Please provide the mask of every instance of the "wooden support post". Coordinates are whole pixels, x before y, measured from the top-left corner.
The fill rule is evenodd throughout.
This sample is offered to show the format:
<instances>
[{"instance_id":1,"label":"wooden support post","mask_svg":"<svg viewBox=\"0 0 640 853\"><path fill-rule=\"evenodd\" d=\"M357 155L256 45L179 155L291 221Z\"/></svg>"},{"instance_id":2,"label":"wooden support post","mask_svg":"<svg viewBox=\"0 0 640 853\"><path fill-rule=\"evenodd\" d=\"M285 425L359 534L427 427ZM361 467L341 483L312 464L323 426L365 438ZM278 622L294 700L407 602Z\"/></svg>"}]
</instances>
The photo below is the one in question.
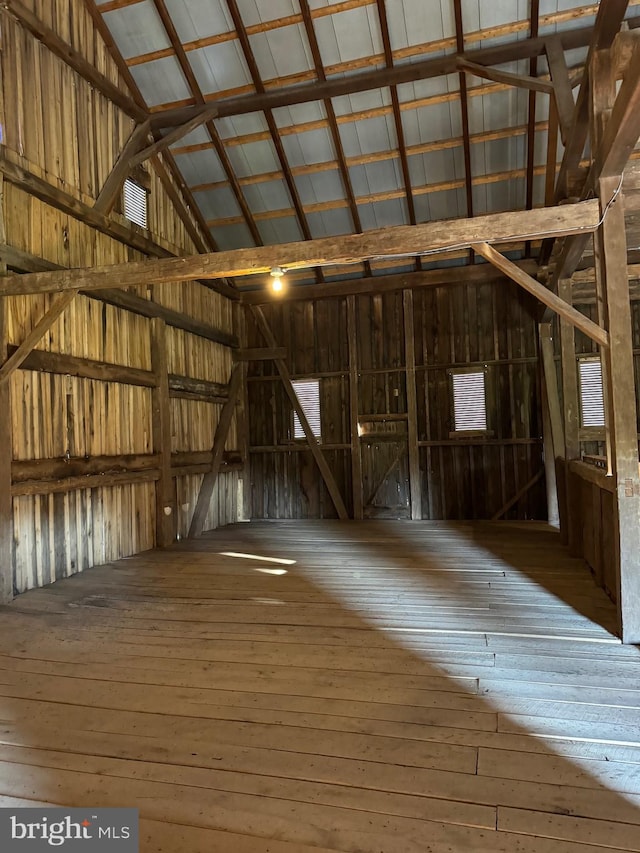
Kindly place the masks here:
<instances>
[{"instance_id":1,"label":"wooden support post","mask_svg":"<svg viewBox=\"0 0 640 853\"><path fill-rule=\"evenodd\" d=\"M551 324L540 324L539 328L540 342L540 351L543 369L543 428L545 465L547 488L548 522L554 526L558 527L560 523L559 515L556 460L564 455L564 433L558 388L556 368L553 349L553 343L551 331Z\"/></svg>"},{"instance_id":2,"label":"wooden support post","mask_svg":"<svg viewBox=\"0 0 640 853\"><path fill-rule=\"evenodd\" d=\"M558 489L558 481L555 455L550 418L548 394L544 374L541 378L541 395L543 448L547 503L547 520L550 526L560 528Z\"/></svg>"},{"instance_id":3,"label":"wooden support post","mask_svg":"<svg viewBox=\"0 0 640 853\"><path fill-rule=\"evenodd\" d=\"M7 604L13 597L13 506L11 490L12 480L12 415L10 382L0 383L0 604ZM7 298L0 297L0 362L5 362L7 357ZM0 239L5 242L3 207L3 184L0 176ZM6 272L6 266L0 263L0 274Z\"/></svg>"},{"instance_id":4,"label":"wooden support post","mask_svg":"<svg viewBox=\"0 0 640 853\"><path fill-rule=\"evenodd\" d=\"M222 410L216 429L213 442L211 470L204 476L189 530L189 538L197 538L203 531L204 525L210 506L214 487L218 476L227 438L235 410L236 403L243 385L243 376L246 369L245 364L237 363L233 366L229 386L229 396Z\"/></svg>"},{"instance_id":5,"label":"wooden support post","mask_svg":"<svg viewBox=\"0 0 640 853\"><path fill-rule=\"evenodd\" d=\"M359 391L358 358L356 319L356 297L352 295L347 297L347 323L349 367L349 395L350 417L351 459L353 506L353 517L357 520L363 520L364 514L361 445L359 431Z\"/></svg>"},{"instance_id":6,"label":"wooden support post","mask_svg":"<svg viewBox=\"0 0 640 853\"><path fill-rule=\"evenodd\" d=\"M166 349L166 325L163 320L155 318L151 320L151 345L152 367L155 378L155 385L153 389L152 424L154 453L160 454L160 477L156 484L156 546L162 548L170 546L174 542L176 531L176 508L177 504L171 470L171 418L168 371ZM131 413L131 417L135 417L135 413Z\"/></svg>"},{"instance_id":7,"label":"wooden support post","mask_svg":"<svg viewBox=\"0 0 640 853\"><path fill-rule=\"evenodd\" d=\"M575 349L575 337L574 326L561 316L560 327L564 427L564 454L563 499L560 506L561 526L564 542L569 545L570 554L579 555L581 547L581 533L578 509L579 496L572 493L569 466L570 461L580 458L578 385L577 363ZM558 284L560 297L566 301L571 298L571 279L561 279Z\"/></svg>"},{"instance_id":8,"label":"wooden support post","mask_svg":"<svg viewBox=\"0 0 640 853\"><path fill-rule=\"evenodd\" d=\"M252 513L251 466L251 459L249 451L250 441L250 414L248 390L248 371L249 365L246 361L242 366L243 370L241 387L236 408L236 425L239 449L242 462L242 469L239 480L242 491L242 500L238 502L238 520L250 520ZM247 342L247 308L239 302L233 305L234 331L239 340L244 353L251 352L246 348ZM238 351L233 351L234 360ZM286 357L286 351L281 357Z\"/></svg>"},{"instance_id":9,"label":"wooden support post","mask_svg":"<svg viewBox=\"0 0 640 853\"><path fill-rule=\"evenodd\" d=\"M291 381L289 371L283 359L276 359L275 363L290 401L297 415L308 442L311 451L317 464L340 519L346 521L349 517L344 502L334 477L297 397ZM256 306L252 306L252 313L269 347L277 347L275 339L261 308Z\"/></svg>"},{"instance_id":10,"label":"wooden support post","mask_svg":"<svg viewBox=\"0 0 640 853\"><path fill-rule=\"evenodd\" d=\"M545 43L545 48L551 79L553 84L555 105L563 144L567 144L570 136L575 104L563 47L560 39L556 36L550 36Z\"/></svg>"},{"instance_id":11,"label":"wooden support post","mask_svg":"<svg viewBox=\"0 0 640 853\"><path fill-rule=\"evenodd\" d=\"M411 503L411 520L422 520L422 489L418 440L416 379L413 298L411 290L404 290L403 297L405 348L406 386L408 425L408 438L409 472Z\"/></svg>"},{"instance_id":12,"label":"wooden support post","mask_svg":"<svg viewBox=\"0 0 640 853\"><path fill-rule=\"evenodd\" d=\"M559 394L551 328L551 324L540 324L539 328L541 353L550 420L551 436L555 456L564 456L565 442L562 415Z\"/></svg>"},{"instance_id":13,"label":"wooden support post","mask_svg":"<svg viewBox=\"0 0 640 853\"><path fill-rule=\"evenodd\" d=\"M619 624L622 640L626 643L640 643L640 485L631 314L626 263L626 241L623 200L620 195L610 206L597 236L599 273L603 287L609 326L610 342L609 358L605 359L608 425L611 445L610 464L616 487L614 498L618 530L614 531L616 541L615 554L618 567L618 592L617 597ZM601 178L599 185L599 195L603 211L619 184L620 176Z\"/></svg>"}]
</instances>

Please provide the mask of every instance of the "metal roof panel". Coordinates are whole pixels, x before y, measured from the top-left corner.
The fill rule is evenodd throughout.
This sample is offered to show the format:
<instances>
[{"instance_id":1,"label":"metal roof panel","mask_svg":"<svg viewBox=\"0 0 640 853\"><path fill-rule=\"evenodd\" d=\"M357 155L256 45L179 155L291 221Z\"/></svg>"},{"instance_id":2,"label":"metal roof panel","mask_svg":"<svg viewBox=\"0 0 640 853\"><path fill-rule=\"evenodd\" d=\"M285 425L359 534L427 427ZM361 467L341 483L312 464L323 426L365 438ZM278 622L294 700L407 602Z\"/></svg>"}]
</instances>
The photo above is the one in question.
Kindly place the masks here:
<instances>
[{"instance_id":1,"label":"metal roof panel","mask_svg":"<svg viewBox=\"0 0 640 853\"><path fill-rule=\"evenodd\" d=\"M144 0L133 5L103 13L104 20L108 27L120 52L125 59L163 49L170 46L170 42L158 12L151 0Z\"/></svg>"},{"instance_id":2,"label":"metal roof panel","mask_svg":"<svg viewBox=\"0 0 640 853\"><path fill-rule=\"evenodd\" d=\"M210 230L220 250L228 250L240 248L247 248L255 246L255 242L247 226L243 223L224 226L220 226Z\"/></svg>"},{"instance_id":3,"label":"metal roof panel","mask_svg":"<svg viewBox=\"0 0 640 853\"><path fill-rule=\"evenodd\" d=\"M232 31L233 24L225 4L218 0L164 0L181 42L186 43L199 39Z\"/></svg>"},{"instance_id":4,"label":"metal roof panel","mask_svg":"<svg viewBox=\"0 0 640 853\"><path fill-rule=\"evenodd\" d=\"M291 207L291 200L284 180L271 180L245 186L243 189L244 196L253 213L259 213L269 211L287 209Z\"/></svg>"},{"instance_id":5,"label":"metal roof panel","mask_svg":"<svg viewBox=\"0 0 640 853\"><path fill-rule=\"evenodd\" d=\"M307 205L326 202L345 198L345 192L340 172L335 169L314 174L295 176L295 182L302 204Z\"/></svg>"},{"instance_id":6,"label":"metal roof panel","mask_svg":"<svg viewBox=\"0 0 640 853\"><path fill-rule=\"evenodd\" d=\"M322 162L332 161L335 157L331 136L327 128L321 128L293 135L282 136L282 142L290 167L309 165Z\"/></svg>"},{"instance_id":7,"label":"metal roof panel","mask_svg":"<svg viewBox=\"0 0 640 853\"><path fill-rule=\"evenodd\" d=\"M188 52L189 61L199 86L204 94L219 92L237 88L251 84L251 78L238 40L234 40L204 47Z\"/></svg>"},{"instance_id":8,"label":"metal roof panel","mask_svg":"<svg viewBox=\"0 0 640 853\"><path fill-rule=\"evenodd\" d=\"M273 144L269 139L245 144L241 146L228 146L227 155L235 172L238 177L245 177L272 172L279 171L280 165L277 159Z\"/></svg>"},{"instance_id":9,"label":"metal roof panel","mask_svg":"<svg viewBox=\"0 0 640 853\"><path fill-rule=\"evenodd\" d=\"M225 181L227 176L217 155L213 148L194 152L175 155L176 162L187 185L193 186L207 182Z\"/></svg>"},{"instance_id":10,"label":"metal roof panel","mask_svg":"<svg viewBox=\"0 0 640 853\"><path fill-rule=\"evenodd\" d=\"M262 80L270 80L291 75L313 69L313 63L302 23L288 26L250 35L249 40Z\"/></svg>"},{"instance_id":11,"label":"metal roof panel","mask_svg":"<svg viewBox=\"0 0 640 853\"><path fill-rule=\"evenodd\" d=\"M315 29L321 55L325 66L345 62L383 53L383 48L377 12L373 5L358 7L315 19Z\"/></svg>"},{"instance_id":12,"label":"metal roof panel","mask_svg":"<svg viewBox=\"0 0 640 853\"><path fill-rule=\"evenodd\" d=\"M210 220L221 218L229 218L235 216L241 215L241 210L232 189L227 185L214 189L193 193L205 219Z\"/></svg>"},{"instance_id":13,"label":"metal roof panel","mask_svg":"<svg viewBox=\"0 0 640 853\"><path fill-rule=\"evenodd\" d=\"M296 242L302 240L303 236L297 218L292 216L273 219L258 221L258 228L263 241L267 245L274 245L279 243ZM286 263L286 258L283 257L282 264Z\"/></svg>"},{"instance_id":14,"label":"metal roof panel","mask_svg":"<svg viewBox=\"0 0 640 853\"><path fill-rule=\"evenodd\" d=\"M178 101L189 100L192 96L179 64L174 55L131 67L130 71L147 105L151 107L162 104L172 103Z\"/></svg>"},{"instance_id":15,"label":"metal roof panel","mask_svg":"<svg viewBox=\"0 0 640 853\"><path fill-rule=\"evenodd\" d=\"M390 199L388 200L372 203L358 204L358 209L362 224L363 230L367 230L399 225L405 225L409 223L407 212L405 199Z\"/></svg>"},{"instance_id":16,"label":"metal roof panel","mask_svg":"<svg viewBox=\"0 0 640 853\"><path fill-rule=\"evenodd\" d=\"M329 211L312 212L307 214L307 221L313 238L317 238L352 233L353 229L353 225L350 213L347 208L340 208Z\"/></svg>"}]
</instances>

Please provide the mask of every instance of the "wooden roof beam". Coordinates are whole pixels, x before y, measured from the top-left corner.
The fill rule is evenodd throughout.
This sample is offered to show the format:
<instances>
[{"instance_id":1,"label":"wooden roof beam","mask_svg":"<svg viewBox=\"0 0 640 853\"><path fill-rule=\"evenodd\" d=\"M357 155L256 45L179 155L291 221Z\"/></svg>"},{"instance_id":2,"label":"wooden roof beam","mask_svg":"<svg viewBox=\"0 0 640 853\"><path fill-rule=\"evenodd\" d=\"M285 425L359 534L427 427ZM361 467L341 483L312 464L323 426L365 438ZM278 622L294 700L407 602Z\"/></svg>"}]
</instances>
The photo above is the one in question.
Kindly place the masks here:
<instances>
[{"instance_id":1,"label":"wooden roof beam","mask_svg":"<svg viewBox=\"0 0 640 853\"><path fill-rule=\"evenodd\" d=\"M553 83L554 97L559 127L563 144L567 146L570 135L575 105L574 98L564 51L560 39L556 36L546 38L545 51L551 79Z\"/></svg>"},{"instance_id":2,"label":"wooden roof beam","mask_svg":"<svg viewBox=\"0 0 640 853\"><path fill-rule=\"evenodd\" d=\"M345 192L355 231L361 234L363 230L353 187L335 112L331 99L327 98L323 102L327 116L335 153L341 178ZM326 82L326 76L308 0L299 0L303 22L314 62L316 73L320 82ZM365 262L365 272L367 276L371 276L371 268L369 262Z\"/></svg>"},{"instance_id":3,"label":"wooden roof beam","mask_svg":"<svg viewBox=\"0 0 640 853\"><path fill-rule=\"evenodd\" d=\"M147 117L147 111L137 104L130 96L125 93L105 75L100 72L82 55L45 24L29 9L19 0L2 0L1 8L7 12L13 17L39 41L43 44L55 55L73 69L99 92L119 107L127 114L140 122Z\"/></svg>"},{"instance_id":4,"label":"wooden roof beam","mask_svg":"<svg viewBox=\"0 0 640 853\"><path fill-rule=\"evenodd\" d=\"M471 150L467 85L465 71L460 71L459 76L461 117L462 123L465 176L466 211L469 218L473 217L474 213L473 194L473 179L471 163ZM454 12L457 49L460 55L464 53L464 32L461 0L454 0ZM474 263L474 253L472 248L469 253L469 262ZM456 66L461 57L456 56Z\"/></svg>"},{"instance_id":5,"label":"wooden roof beam","mask_svg":"<svg viewBox=\"0 0 640 853\"><path fill-rule=\"evenodd\" d=\"M496 68L475 63L469 60L460 54L457 58L457 65L459 70L472 74L477 77L532 91L537 91L553 95L554 88L553 83L540 79L535 76L518 75L510 72L502 71ZM534 59L538 57L530 57Z\"/></svg>"},{"instance_id":6,"label":"wooden roof beam","mask_svg":"<svg viewBox=\"0 0 640 853\"><path fill-rule=\"evenodd\" d=\"M266 108L264 112L265 117L270 134L296 214L297 219L303 235L306 240L311 240L312 236L296 184L291 172L280 134L271 109ZM243 55L248 67L254 85L258 94L264 95L266 91L259 70L236 0L226 0L242 50ZM318 281L323 281L323 274L321 269L317 269L315 274Z\"/></svg>"},{"instance_id":7,"label":"wooden roof beam","mask_svg":"<svg viewBox=\"0 0 640 853\"><path fill-rule=\"evenodd\" d=\"M568 235L594 231L599 221L598 200L588 201L526 211L513 211L480 216L470 219L449 220L375 230L358 234L176 258L119 264L110 266L0 277L0 295L54 292L71 289L99 289L191 280L203 278L219 278L268 273L275 265L290 270L338 264L352 264L368 260L425 255L466 247L479 242L514 242L537 239L550 235Z\"/></svg>"},{"instance_id":8,"label":"wooden roof beam","mask_svg":"<svg viewBox=\"0 0 640 853\"><path fill-rule=\"evenodd\" d=\"M556 202L566 197L567 182L578 166L583 154L588 135L589 113L590 72L594 52L610 48L619 31L627 9L629 0L609 0L599 5L581 85L577 98L574 110L572 124L556 185Z\"/></svg>"},{"instance_id":9,"label":"wooden roof beam","mask_svg":"<svg viewBox=\"0 0 640 853\"><path fill-rule=\"evenodd\" d=\"M216 102L219 117L238 115L268 109L321 100L454 73L458 71L459 54L451 54L386 68L366 71L329 79L325 82L314 82L272 89L265 92L221 99ZM516 40L503 45L464 52L463 59L484 66L505 64L520 59L540 56L545 50L547 36L531 39ZM152 115L152 128L169 127L184 123L205 109L203 104L158 111ZM593 34L593 27L582 27L557 33L557 37L564 51L589 45ZM640 14L628 20L630 28L640 27ZM617 4L621 0L611 0Z\"/></svg>"},{"instance_id":10,"label":"wooden roof beam","mask_svg":"<svg viewBox=\"0 0 640 853\"><path fill-rule=\"evenodd\" d=\"M248 228L257 246L264 244L250 208L245 198L226 151L224 145L212 120L217 111L213 111L211 106L206 104L204 96L189 62L164 0L153 0L155 6L184 75L194 98L201 107L203 113L197 118L193 117L176 130L178 139L200 126L204 124L227 177L230 185ZM214 241L209 229L205 222L206 233L209 239ZM174 131L169 131L166 138Z\"/></svg>"},{"instance_id":11,"label":"wooden roof beam","mask_svg":"<svg viewBox=\"0 0 640 853\"><path fill-rule=\"evenodd\" d=\"M528 109L526 151L527 164L526 162L525 203L526 209L533 209L533 202L535 167L535 139L536 117L536 89L531 88L528 95ZM531 0L530 19L530 37L536 37L539 29L539 0ZM538 57L532 57L529 61L529 73L532 78L536 78L538 66ZM525 253L527 258L531 256L531 243L527 242Z\"/></svg>"},{"instance_id":12,"label":"wooden roof beam","mask_svg":"<svg viewBox=\"0 0 640 853\"><path fill-rule=\"evenodd\" d=\"M391 85L390 90L395 126L406 200L410 224L415 225L416 221L415 205L412 190L411 181L399 99L396 85ZM391 45L385 0L377 0L378 15L383 42L385 60L387 68L393 68L394 60Z\"/></svg>"}]
</instances>

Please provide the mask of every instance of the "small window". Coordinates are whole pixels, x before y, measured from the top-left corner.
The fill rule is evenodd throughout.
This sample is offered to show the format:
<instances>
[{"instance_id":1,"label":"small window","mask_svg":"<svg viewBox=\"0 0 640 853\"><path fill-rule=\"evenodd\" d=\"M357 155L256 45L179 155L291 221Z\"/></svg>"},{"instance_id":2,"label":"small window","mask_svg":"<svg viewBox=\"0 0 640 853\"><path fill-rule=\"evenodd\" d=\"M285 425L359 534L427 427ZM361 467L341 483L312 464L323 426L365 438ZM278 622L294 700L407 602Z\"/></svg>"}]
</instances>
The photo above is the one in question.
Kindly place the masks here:
<instances>
[{"instance_id":1,"label":"small window","mask_svg":"<svg viewBox=\"0 0 640 853\"><path fill-rule=\"evenodd\" d=\"M311 428L313 434L319 441L321 438L320 393L320 384L318 380L300 380L292 382L294 390ZM294 411L294 439L304 439L306 436L298 417Z\"/></svg>"},{"instance_id":2,"label":"small window","mask_svg":"<svg viewBox=\"0 0 640 853\"><path fill-rule=\"evenodd\" d=\"M605 426L605 415L601 358L583 358L578 360L581 420L581 427L586 428L601 428Z\"/></svg>"},{"instance_id":3,"label":"small window","mask_svg":"<svg viewBox=\"0 0 640 853\"><path fill-rule=\"evenodd\" d=\"M481 370L450 372L451 384L452 413L453 431L457 433L462 432L487 432L487 424L486 393L485 371Z\"/></svg>"},{"instance_id":4,"label":"small window","mask_svg":"<svg viewBox=\"0 0 640 853\"><path fill-rule=\"evenodd\" d=\"M124 216L132 222L147 229L148 192L143 186L129 178L124 181L123 192L123 208Z\"/></svg>"}]
</instances>

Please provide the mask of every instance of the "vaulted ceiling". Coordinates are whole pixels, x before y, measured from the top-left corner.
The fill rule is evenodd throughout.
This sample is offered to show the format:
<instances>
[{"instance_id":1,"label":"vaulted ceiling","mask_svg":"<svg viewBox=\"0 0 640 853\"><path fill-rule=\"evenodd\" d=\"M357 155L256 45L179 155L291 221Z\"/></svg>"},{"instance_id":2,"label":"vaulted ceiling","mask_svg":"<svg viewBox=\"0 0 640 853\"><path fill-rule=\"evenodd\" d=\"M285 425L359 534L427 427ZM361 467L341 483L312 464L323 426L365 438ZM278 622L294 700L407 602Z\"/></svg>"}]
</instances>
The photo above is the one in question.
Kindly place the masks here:
<instances>
[{"instance_id":1,"label":"vaulted ceiling","mask_svg":"<svg viewBox=\"0 0 640 853\"><path fill-rule=\"evenodd\" d=\"M181 0L87 0L109 31L131 84L151 111L157 135L188 118L204 104L220 104L220 112L177 141L170 149L188 193L209 228L215 248L232 249L355 233L370 229L540 206L551 200L555 175L563 150L555 103L550 114L549 70L545 48L565 56L571 86L579 84L598 4L583 5L573 0ZM426 258L383 259L353 267L310 270L296 275L300 283L430 267ZM640 0L630 0L626 26L640 24ZM438 266L469 263L468 251L436 261ZM510 247L510 257L521 257L538 249L523 245Z\"/></svg>"}]
</instances>

